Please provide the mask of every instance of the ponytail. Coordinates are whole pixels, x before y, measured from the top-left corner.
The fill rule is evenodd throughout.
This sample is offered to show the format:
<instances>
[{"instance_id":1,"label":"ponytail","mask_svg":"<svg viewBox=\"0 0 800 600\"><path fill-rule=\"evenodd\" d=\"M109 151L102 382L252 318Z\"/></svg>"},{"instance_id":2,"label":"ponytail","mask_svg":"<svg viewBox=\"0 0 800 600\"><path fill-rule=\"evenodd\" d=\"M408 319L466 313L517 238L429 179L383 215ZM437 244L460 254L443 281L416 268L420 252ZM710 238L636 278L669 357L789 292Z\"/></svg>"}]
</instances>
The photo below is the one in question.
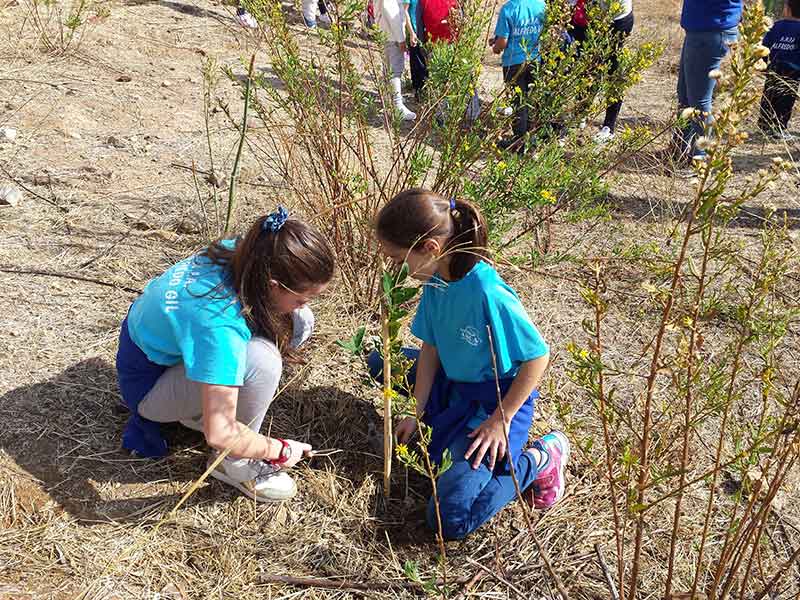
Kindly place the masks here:
<instances>
[{"instance_id":1,"label":"ponytail","mask_svg":"<svg viewBox=\"0 0 800 600\"><path fill-rule=\"evenodd\" d=\"M465 200L448 200L436 193L420 188L412 188L399 193L379 211L376 221L376 233L379 238L398 247L412 250L428 239L443 240L444 254L450 258L449 267L450 275L455 279L462 279L480 260L488 258L486 222L477 207Z\"/></svg>"},{"instance_id":2,"label":"ponytail","mask_svg":"<svg viewBox=\"0 0 800 600\"><path fill-rule=\"evenodd\" d=\"M465 200L451 201L450 215L454 226L452 235L445 245L445 250L451 257L449 264L450 275L455 279L459 279L465 276L479 261L488 257L487 245L488 239L485 220L475 205Z\"/></svg>"}]
</instances>

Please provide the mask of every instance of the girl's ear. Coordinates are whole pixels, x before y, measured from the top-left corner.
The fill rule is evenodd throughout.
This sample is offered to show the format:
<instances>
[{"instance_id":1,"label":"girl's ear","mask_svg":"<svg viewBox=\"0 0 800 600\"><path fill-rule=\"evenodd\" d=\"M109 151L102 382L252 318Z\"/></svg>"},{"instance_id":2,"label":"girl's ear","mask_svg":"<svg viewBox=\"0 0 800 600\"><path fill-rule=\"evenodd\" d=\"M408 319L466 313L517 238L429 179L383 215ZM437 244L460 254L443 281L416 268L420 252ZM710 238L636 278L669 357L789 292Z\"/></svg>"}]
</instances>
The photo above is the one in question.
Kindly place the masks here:
<instances>
[{"instance_id":1,"label":"girl's ear","mask_svg":"<svg viewBox=\"0 0 800 600\"><path fill-rule=\"evenodd\" d=\"M421 249L426 252L434 255L438 257L442 252L442 247L438 240L430 238L423 242Z\"/></svg>"}]
</instances>

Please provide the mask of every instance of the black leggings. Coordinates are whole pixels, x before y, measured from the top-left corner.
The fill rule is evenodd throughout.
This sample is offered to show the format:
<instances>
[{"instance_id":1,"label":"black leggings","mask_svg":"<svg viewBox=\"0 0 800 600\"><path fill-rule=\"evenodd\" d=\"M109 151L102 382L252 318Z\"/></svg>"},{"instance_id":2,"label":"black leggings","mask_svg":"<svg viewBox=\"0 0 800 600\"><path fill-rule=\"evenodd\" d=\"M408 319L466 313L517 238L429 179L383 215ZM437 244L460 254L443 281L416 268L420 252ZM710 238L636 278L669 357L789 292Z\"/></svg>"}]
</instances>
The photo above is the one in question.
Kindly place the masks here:
<instances>
[{"instance_id":1,"label":"black leggings","mask_svg":"<svg viewBox=\"0 0 800 600\"><path fill-rule=\"evenodd\" d=\"M634 22L634 15L632 10L628 15L612 22L613 50L609 58L609 75L615 73L619 66L619 55L626 39L633 30ZM607 127L614 133L616 124L622 105L622 97L607 105L603 126ZM586 40L587 27L572 24L571 34L578 44L578 56L580 53L581 44Z\"/></svg>"},{"instance_id":2,"label":"black leggings","mask_svg":"<svg viewBox=\"0 0 800 600\"><path fill-rule=\"evenodd\" d=\"M766 133L775 135L787 129L796 97L798 93L798 83L800 79L800 71L788 68L783 68L779 65L771 65L766 76L760 109L759 126Z\"/></svg>"}]
</instances>

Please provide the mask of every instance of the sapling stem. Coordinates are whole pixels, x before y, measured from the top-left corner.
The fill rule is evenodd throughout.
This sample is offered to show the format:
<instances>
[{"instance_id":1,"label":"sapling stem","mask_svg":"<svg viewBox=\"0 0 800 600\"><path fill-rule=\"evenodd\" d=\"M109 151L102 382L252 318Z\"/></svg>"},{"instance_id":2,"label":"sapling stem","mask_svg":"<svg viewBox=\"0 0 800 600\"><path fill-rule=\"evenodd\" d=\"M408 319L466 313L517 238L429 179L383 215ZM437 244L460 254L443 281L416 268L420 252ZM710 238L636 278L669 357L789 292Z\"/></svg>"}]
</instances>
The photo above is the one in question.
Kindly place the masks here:
<instances>
[{"instance_id":1,"label":"sapling stem","mask_svg":"<svg viewBox=\"0 0 800 600\"><path fill-rule=\"evenodd\" d=\"M239 142L230 180L227 211L223 232L223 236L228 234L235 205L235 198L236 182L239 170L239 166L244 145L247 127L248 111L250 100L251 84L254 71L254 66L255 54L253 54L250 61L244 95L244 105L241 130Z\"/></svg>"},{"instance_id":2,"label":"sapling stem","mask_svg":"<svg viewBox=\"0 0 800 600\"><path fill-rule=\"evenodd\" d=\"M517 499L523 510L523 514L531 536L548 573L555 584L560 596L564 600L568 600L568 595L560 579L553 569L548 556L535 534L533 521L530 512L530 508L524 499L517 479L513 462L510 455L509 429L506 425L505 411L503 406L498 373L491 326L487 324L487 330L493 370L495 379L498 409L500 410L504 426L503 426L506 448L506 454L513 483L515 488Z\"/></svg>"},{"instance_id":3,"label":"sapling stem","mask_svg":"<svg viewBox=\"0 0 800 600\"><path fill-rule=\"evenodd\" d=\"M384 450L384 496L388 498L390 493L392 462L392 393L391 366L391 343L389 325L389 312L385 302L382 305L382 331L383 365L383 386L384 408L384 436L383 440Z\"/></svg>"}]
</instances>

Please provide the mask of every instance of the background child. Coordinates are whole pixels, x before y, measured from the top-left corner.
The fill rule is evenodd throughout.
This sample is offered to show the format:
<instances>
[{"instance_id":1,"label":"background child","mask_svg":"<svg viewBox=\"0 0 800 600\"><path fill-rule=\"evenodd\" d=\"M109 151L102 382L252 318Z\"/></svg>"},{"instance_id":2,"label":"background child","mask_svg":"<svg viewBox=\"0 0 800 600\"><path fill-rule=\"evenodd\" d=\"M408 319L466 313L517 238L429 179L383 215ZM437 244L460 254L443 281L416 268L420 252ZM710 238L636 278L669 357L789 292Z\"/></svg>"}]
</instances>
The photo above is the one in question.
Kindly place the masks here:
<instances>
[{"instance_id":1,"label":"background child","mask_svg":"<svg viewBox=\"0 0 800 600\"><path fill-rule=\"evenodd\" d=\"M422 43L424 39L424 24L422 18L423 11L426 1L432 0L410 0L406 7L407 27L409 30L409 57L412 85L415 91L416 100L420 100L423 87L428 76L427 65L427 58Z\"/></svg>"},{"instance_id":2,"label":"background child","mask_svg":"<svg viewBox=\"0 0 800 600\"><path fill-rule=\"evenodd\" d=\"M416 114L408 109L403 102L402 91L402 76L405 68L406 36L406 23L408 18L407 9L408 0L378 0L375 6L378 12L377 19L380 27L388 37L385 48L385 57L390 76L389 81L394 105L401 118L408 121L416 119Z\"/></svg>"},{"instance_id":3,"label":"background child","mask_svg":"<svg viewBox=\"0 0 800 600\"><path fill-rule=\"evenodd\" d=\"M443 43L450 44L455 41L457 34L454 19L461 10L457 0L422 0L421 9L421 16L422 28L421 39L427 44ZM467 123L472 123L477 119L480 113L480 100L476 89L468 102L464 116ZM447 111L448 107L446 100L442 107L443 111ZM437 119L444 119L444 114L440 111Z\"/></svg>"},{"instance_id":4,"label":"background child","mask_svg":"<svg viewBox=\"0 0 800 600\"><path fill-rule=\"evenodd\" d=\"M516 496L506 456L513 462L519 484L530 504L543 508L551 506L563 496L565 467L570 449L564 434L555 431L536 441L528 451L524 451L532 421L535 392L548 363L549 349L513 291L486 260L486 222L474 206L465 201L449 201L432 192L412 188L397 195L378 213L376 229L384 253L397 263L408 262L412 276L426 284L410 331L423 342L417 355L414 389L417 416L433 428L429 452L432 460L439 462L445 449L449 449L454 463L437 481L444 537L461 539L488 520ZM506 421L499 410L487 326L491 331ZM398 442L405 443L416 428L416 419L409 417L397 425ZM435 506L431 500L428 509L428 523L436 529ZM510 447L506 447L504 428L508 427Z\"/></svg>"},{"instance_id":5,"label":"background child","mask_svg":"<svg viewBox=\"0 0 800 600\"><path fill-rule=\"evenodd\" d=\"M513 138L501 141L500 146L507 147L518 145L520 140L528 132L528 109L523 100L533 79L534 64L539 61L539 38L545 22L545 2L541 0L510 0L501 7L492 44L494 54L502 54L503 79L506 85L512 91L519 87L520 93L513 93L512 102L515 108L515 118L512 126Z\"/></svg>"},{"instance_id":6,"label":"background child","mask_svg":"<svg viewBox=\"0 0 800 600\"><path fill-rule=\"evenodd\" d=\"M608 58L609 65L608 74L613 75L619 67L619 57L626 38L631 34L634 24L634 17L632 0L621 0L619 12L613 16L611 27L612 43L611 53ZM572 37L578 44L578 50L580 53L580 44L585 42L589 24L584 0L571 0L574 5L570 33ZM603 125L593 139L598 143L605 143L614 138L616 124L622 105L622 97L607 105ZM602 8L607 9L610 1L601 1Z\"/></svg>"},{"instance_id":7,"label":"background child","mask_svg":"<svg viewBox=\"0 0 800 600\"><path fill-rule=\"evenodd\" d=\"M772 138L790 141L796 139L787 130L792 111L798 91L798 81L800 81L800 0L786 0L784 7L784 18L776 22L764 38L763 44L770 49L769 62L760 109L759 126L766 135Z\"/></svg>"},{"instance_id":8,"label":"background child","mask_svg":"<svg viewBox=\"0 0 800 600\"><path fill-rule=\"evenodd\" d=\"M165 456L168 447L160 432L159 422L178 422L203 432L209 445L216 450L230 449L230 453L210 475L260 501L283 500L295 495L295 483L281 468L293 467L311 448L307 443L265 437L258 432L276 391L282 370L282 355L287 356L310 335L314 319L306 303L324 288L333 275L332 249L319 233L280 210L258 220L243 239L217 241L197 255L184 260L149 282L142 294L133 303L121 327L116 365L123 399L132 413L123 435L123 447L143 457Z\"/></svg>"}]
</instances>

